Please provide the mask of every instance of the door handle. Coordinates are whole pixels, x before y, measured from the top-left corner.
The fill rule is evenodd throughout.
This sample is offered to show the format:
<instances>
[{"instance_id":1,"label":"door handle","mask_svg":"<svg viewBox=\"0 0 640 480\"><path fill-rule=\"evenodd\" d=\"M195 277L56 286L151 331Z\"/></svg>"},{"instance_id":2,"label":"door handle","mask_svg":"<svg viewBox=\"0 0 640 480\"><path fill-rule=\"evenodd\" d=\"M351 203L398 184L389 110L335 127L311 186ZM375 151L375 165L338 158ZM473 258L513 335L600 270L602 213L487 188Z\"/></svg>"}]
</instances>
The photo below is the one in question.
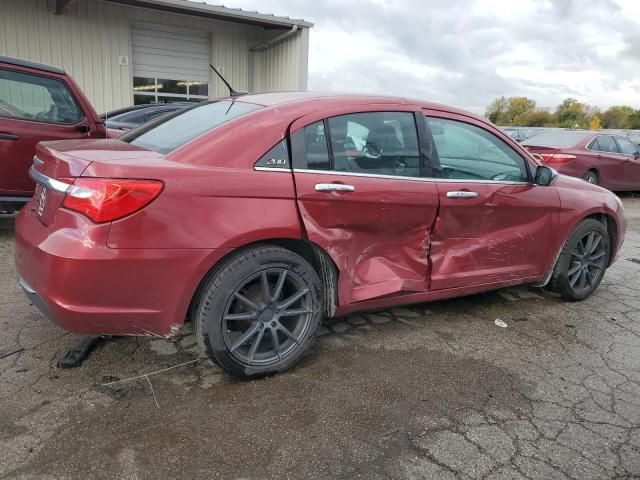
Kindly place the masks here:
<instances>
[{"instance_id":1,"label":"door handle","mask_svg":"<svg viewBox=\"0 0 640 480\"><path fill-rule=\"evenodd\" d=\"M16 141L20 138L19 135L7 132L0 132L0 140L15 141Z\"/></svg>"},{"instance_id":2,"label":"door handle","mask_svg":"<svg viewBox=\"0 0 640 480\"><path fill-rule=\"evenodd\" d=\"M315 190L319 192L351 192L355 191L355 187L351 185L333 183L331 184L315 184Z\"/></svg>"},{"instance_id":3,"label":"door handle","mask_svg":"<svg viewBox=\"0 0 640 480\"><path fill-rule=\"evenodd\" d=\"M476 198L480 195L476 192L466 191L451 191L446 193L448 198L458 199L475 198Z\"/></svg>"}]
</instances>

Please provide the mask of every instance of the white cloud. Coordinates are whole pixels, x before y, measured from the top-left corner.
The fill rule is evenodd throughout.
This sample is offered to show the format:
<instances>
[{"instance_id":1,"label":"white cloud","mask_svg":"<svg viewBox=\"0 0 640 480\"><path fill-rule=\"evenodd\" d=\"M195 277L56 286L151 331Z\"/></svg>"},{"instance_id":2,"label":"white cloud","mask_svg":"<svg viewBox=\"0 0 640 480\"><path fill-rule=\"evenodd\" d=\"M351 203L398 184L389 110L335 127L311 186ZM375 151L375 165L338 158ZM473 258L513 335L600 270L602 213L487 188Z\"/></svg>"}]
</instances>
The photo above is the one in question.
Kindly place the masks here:
<instances>
[{"instance_id":1,"label":"white cloud","mask_svg":"<svg viewBox=\"0 0 640 480\"><path fill-rule=\"evenodd\" d=\"M317 2L299 0L225 0L228 6L305 19L315 23L310 39L310 88L316 90L360 91L365 93L398 94L446 103L482 113L486 105L498 96L524 95L535 99L540 106L554 107L569 96L604 109L615 104L628 104L640 109L640 0L454 0L324 0Z\"/></svg>"}]
</instances>

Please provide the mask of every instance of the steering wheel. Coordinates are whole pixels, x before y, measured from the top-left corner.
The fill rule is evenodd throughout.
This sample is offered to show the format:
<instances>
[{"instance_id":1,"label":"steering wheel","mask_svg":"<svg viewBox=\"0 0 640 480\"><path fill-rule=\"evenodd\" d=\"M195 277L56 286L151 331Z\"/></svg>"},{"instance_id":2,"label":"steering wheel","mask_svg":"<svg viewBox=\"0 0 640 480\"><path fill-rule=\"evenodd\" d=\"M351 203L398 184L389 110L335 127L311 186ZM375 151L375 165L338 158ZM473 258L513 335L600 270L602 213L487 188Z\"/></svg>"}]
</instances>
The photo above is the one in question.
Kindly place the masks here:
<instances>
[{"instance_id":1,"label":"steering wheel","mask_svg":"<svg viewBox=\"0 0 640 480\"><path fill-rule=\"evenodd\" d=\"M370 159L381 159L383 151L374 144L369 143L364 146L362 150L362 157Z\"/></svg>"}]
</instances>

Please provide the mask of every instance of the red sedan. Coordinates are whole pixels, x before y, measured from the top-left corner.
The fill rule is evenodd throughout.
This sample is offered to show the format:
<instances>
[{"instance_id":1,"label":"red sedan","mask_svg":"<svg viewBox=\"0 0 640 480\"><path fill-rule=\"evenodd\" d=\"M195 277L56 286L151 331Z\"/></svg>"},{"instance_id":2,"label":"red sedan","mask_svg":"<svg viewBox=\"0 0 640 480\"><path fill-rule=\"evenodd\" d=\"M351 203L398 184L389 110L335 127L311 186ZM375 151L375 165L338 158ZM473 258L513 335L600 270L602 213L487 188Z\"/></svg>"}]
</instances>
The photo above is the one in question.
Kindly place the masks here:
<instances>
[{"instance_id":1,"label":"red sedan","mask_svg":"<svg viewBox=\"0 0 640 480\"><path fill-rule=\"evenodd\" d=\"M40 143L31 174L40 187L16 221L16 262L22 286L35 305L64 328L80 333L171 336L190 318L202 349L232 375L259 376L285 370L295 363L312 342L322 319L363 310L460 296L518 284L547 285L568 300L583 300L596 289L623 242L626 227L622 205L615 195L595 185L561 175L539 163L515 141L481 118L441 105L395 98L284 93L255 95L200 104L114 140Z\"/></svg>"},{"instance_id":2,"label":"red sedan","mask_svg":"<svg viewBox=\"0 0 640 480\"><path fill-rule=\"evenodd\" d=\"M522 143L529 151L540 155L544 163L552 167L561 173L583 179L589 183L596 184L613 191L640 190L640 147L625 137L602 132L562 130L547 130L526 140Z\"/></svg>"}]
</instances>

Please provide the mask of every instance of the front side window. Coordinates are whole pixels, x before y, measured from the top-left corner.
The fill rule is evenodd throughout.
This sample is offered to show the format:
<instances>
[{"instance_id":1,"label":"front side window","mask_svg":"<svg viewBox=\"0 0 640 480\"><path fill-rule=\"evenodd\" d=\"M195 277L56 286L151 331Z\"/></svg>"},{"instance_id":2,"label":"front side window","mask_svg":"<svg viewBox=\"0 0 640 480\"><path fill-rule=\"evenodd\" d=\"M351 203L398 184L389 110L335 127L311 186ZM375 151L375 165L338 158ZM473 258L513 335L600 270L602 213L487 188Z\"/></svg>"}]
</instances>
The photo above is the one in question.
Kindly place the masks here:
<instances>
[{"instance_id":1,"label":"front side window","mask_svg":"<svg viewBox=\"0 0 640 480\"><path fill-rule=\"evenodd\" d=\"M615 141L613 137L608 135L599 135L590 146L591 150L603 152L615 153L619 153L619 151Z\"/></svg>"},{"instance_id":2,"label":"front side window","mask_svg":"<svg viewBox=\"0 0 640 480\"><path fill-rule=\"evenodd\" d=\"M201 135L231 120L263 108L258 105L236 101L220 101L218 102L208 102L176 112L149 124L144 124L119 138L121 140L165 155Z\"/></svg>"},{"instance_id":3,"label":"front side window","mask_svg":"<svg viewBox=\"0 0 640 480\"><path fill-rule=\"evenodd\" d=\"M177 80L148 77L134 77L133 81L134 99L134 105L154 103L166 103L190 101L195 102L203 101L208 99L208 83L204 82L184 80Z\"/></svg>"},{"instance_id":4,"label":"front side window","mask_svg":"<svg viewBox=\"0 0 640 480\"><path fill-rule=\"evenodd\" d=\"M460 180L475 180L521 182L528 182L528 174L524 159L513 150L510 146L493 134L479 127L466 123L453 120L427 117L427 123L432 134L440 162L441 178Z\"/></svg>"},{"instance_id":5,"label":"front side window","mask_svg":"<svg viewBox=\"0 0 640 480\"><path fill-rule=\"evenodd\" d=\"M83 118L83 113L71 93L63 82L54 79L8 70L0 70L0 117L6 117L19 119L61 124L75 124Z\"/></svg>"},{"instance_id":6,"label":"front side window","mask_svg":"<svg viewBox=\"0 0 640 480\"><path fill-rule=\"evenodd\" d=\"M626 155L635 156L640 155L640 147L629 140L623 138L617 137L616 140L620 148L621 153Z\"/></svg>"}]
</instances>

